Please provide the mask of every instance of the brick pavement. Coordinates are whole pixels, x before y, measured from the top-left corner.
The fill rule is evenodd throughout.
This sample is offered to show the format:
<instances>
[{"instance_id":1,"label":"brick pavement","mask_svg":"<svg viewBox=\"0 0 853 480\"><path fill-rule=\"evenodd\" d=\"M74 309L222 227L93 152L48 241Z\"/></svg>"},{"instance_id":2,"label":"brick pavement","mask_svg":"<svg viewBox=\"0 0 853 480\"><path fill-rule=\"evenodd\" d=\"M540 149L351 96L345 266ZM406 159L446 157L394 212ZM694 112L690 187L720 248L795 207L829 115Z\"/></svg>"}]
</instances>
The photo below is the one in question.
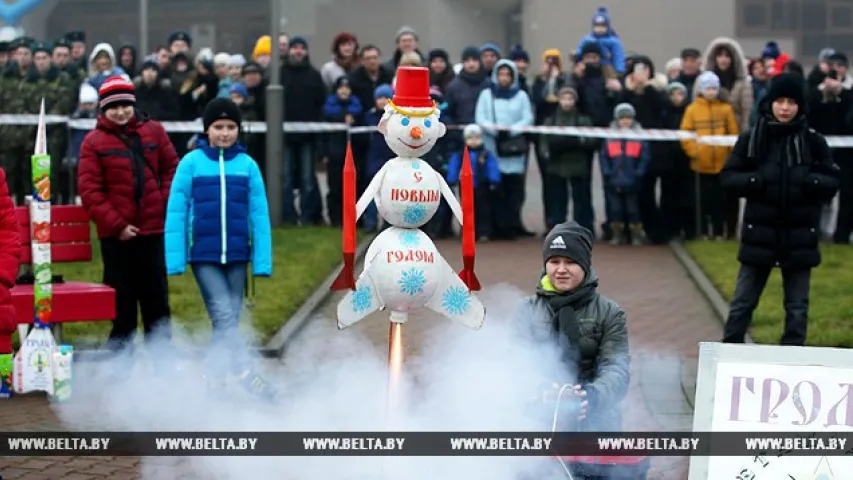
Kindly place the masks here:
<instances>
[{"instance_id":1,"label":"brick pavement","mask_svg":"<svg viewBox=\"0 0 853 480\"><path fill-rule=\"evenodd\" d=\"M680 360L698 355L698 341L718 339L721 329L703 298L666 247L614 247L598 245L594 253L594 265L601 279L600 291L618 301L628 314L632 357L632 376L629 394L624 404L626 430L682 430L691 428L691 414L680 390ZM332 317L339 296L333 296L299 335L285 355L283 365L268 366L276 377L286 378L292 390L298 390L300 382L310 382L329 372L322 367L348 357L349 364L337 363L341 382L358 386L360 379L346 378L347 368L362 359L373 362L373 367L381 368L387 354L388 322L384 313L377 313L344 332L337 332ZM210 463L180 459L84 458L55 458L0 459L0 475L5 479L64 478L68 479L131 478L262 478L263 474L233 472ZM479 244L477 272L486 288L481 295L490 311L505 312L510 298L532 289L541 269L540 238L508 243ZM103 422L103 407L96 402L90 403L79 401L63 407L61 421L43 398L20 398L0 403L0 424L11 429L95 429ZM407 360L416 363L419 356L431 348L430 341L451 328L448 320L424 311L412 316L404 330ZM650 479L686 479L687 460L683 458L655 458ZM529 227L542 229L537 174L534 166L529 177L525 220ZM285 404L280 410L251 415L237 410L229 412L237 425L276 428L276 415L289 409ZM339 405L358 401L358 396L384 390L383 377L363 379L361 390L352 389L351 398L339 399ZM438 247L456 269L461 265L459 241L441 242ZM206 405L189 405L184 413L199 421L205 417L195 412ZM598 193L595 204L601 212L601 197ZM297 475L293 479L328 477ZM182 384L185 392L191 392L193 386ZM311 422L310 414L299 412L305 417ZM297 425L301 419L289 417Z\"/></svg>"}]
</instances>

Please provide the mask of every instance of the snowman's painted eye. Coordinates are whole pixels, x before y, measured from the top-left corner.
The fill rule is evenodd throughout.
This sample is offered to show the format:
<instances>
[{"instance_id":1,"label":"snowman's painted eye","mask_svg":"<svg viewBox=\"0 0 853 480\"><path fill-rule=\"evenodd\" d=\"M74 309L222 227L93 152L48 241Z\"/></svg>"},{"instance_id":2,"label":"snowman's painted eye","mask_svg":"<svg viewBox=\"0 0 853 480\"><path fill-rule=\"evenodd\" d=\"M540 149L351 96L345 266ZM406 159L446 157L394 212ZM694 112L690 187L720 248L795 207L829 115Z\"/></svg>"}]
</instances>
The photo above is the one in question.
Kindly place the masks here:
<instances>
[{"instance_id":1,"label":"snowman's painted eye","mask_svg":"<svg viewBox=\"0 0 853 480\"><path fill-rule=\"evenodd\" d=\"M408 126L410 122L411 121L407 118L403 118L401 121L401 124L404 126Z\"/></svg>"},{"instance_id":2,"label":"snowman's painted eye","mask_svg":"<svg viewBox=\"0 0 853 480\"><path fill-rule=\"evenodd\" d=\"M430 128L432 126L432 122L430 120L426 120L424 121L424 125L426 128Z\"/></svg>"}]
</instances>

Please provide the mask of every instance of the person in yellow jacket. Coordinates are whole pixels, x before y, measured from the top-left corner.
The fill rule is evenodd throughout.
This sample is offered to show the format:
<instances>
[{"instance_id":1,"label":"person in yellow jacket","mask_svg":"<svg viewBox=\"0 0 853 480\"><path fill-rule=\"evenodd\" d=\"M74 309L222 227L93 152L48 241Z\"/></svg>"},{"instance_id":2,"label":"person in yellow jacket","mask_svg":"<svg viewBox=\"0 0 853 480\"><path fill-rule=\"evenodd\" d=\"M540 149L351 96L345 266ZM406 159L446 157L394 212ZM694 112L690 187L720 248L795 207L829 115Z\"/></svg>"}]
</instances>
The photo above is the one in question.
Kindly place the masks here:
<instances>
[{"instance_id":1,"label":"person in yellow jacket","mask_svg":"<svg viewBox=\"0 0 853 480\"><path fill-rule=\"evenodd\" d=\"M731 152L731 147L697 142L695 139L681 140L682 147L691 161L691 168L697 175L696 188L698 188L699 213L702 222L698 222L701 229L696 235L708 235L710 225L710 236L720 238L724 236L734 239L738 217L738 198L726 198L719 180L719 175ZM698 136L717 136L736 135L740 133L734 111L730 104L719 99L720 81L717 75L709 70L701 74L696 81L700 95L687 107L681 123L681 130L692 132Z\"/></svg>"}]
</instances>

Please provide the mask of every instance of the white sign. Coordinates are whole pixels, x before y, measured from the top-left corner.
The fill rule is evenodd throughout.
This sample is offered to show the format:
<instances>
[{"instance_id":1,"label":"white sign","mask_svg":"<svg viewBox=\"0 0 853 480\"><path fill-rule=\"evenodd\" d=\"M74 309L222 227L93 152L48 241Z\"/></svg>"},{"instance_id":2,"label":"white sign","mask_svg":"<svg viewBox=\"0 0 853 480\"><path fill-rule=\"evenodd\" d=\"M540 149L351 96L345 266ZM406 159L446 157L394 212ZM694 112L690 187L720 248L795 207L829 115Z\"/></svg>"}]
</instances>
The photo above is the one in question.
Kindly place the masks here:
<instances>
[{"instance_id":1,"label":"white sign","mask_svg":"<svg viewBox=\"0 0 853 480\"><path fill-rule=\"evenodd\" d=\"M780 432L801 432L804 439L810 432L853 432L853 351L823 348L717 344L703 343L701 347L693 431ZM821 456L819 452L812 456L788 456L783 448L757 457L691 457L690 480L840 480L848 472L853 471L853 456ZM853 445L847 445L847 449L853 451Z\"/></svg>"}]
</instances>

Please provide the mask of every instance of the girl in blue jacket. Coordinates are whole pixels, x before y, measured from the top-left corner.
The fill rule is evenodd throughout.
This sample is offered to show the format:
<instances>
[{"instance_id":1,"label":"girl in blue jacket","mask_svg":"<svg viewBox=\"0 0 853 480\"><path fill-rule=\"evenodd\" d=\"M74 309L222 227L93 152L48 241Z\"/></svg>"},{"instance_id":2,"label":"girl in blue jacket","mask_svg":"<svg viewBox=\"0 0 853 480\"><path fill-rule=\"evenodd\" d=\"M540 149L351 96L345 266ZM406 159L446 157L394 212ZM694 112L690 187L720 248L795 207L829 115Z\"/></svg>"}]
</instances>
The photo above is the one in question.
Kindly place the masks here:
<instances>
[{"instance_id":1,"label":"girl in blue jacket","mask_svg":"<svg viewBox=\"0 0 853 480\"><path fill-rule=\"evenodd\" d=\"M166 266L169 276L185 273L187 264L191 266L212 323L212 341L208 365L213 378L223 381L228 374L235 375L242 384L254 393L267 397L275 395L272 388L251 369L248 350L238 331L249 262L255 276L270 276L272 272L271 232L269 212L265 189L258 165L238 142L241 120L240 108L231 100L219 98L208 103L203 115L204 133L197 142L196 148L186 155L179 164L172 183L167 209L165 231Z\"/></svg>"}]
</instances>

